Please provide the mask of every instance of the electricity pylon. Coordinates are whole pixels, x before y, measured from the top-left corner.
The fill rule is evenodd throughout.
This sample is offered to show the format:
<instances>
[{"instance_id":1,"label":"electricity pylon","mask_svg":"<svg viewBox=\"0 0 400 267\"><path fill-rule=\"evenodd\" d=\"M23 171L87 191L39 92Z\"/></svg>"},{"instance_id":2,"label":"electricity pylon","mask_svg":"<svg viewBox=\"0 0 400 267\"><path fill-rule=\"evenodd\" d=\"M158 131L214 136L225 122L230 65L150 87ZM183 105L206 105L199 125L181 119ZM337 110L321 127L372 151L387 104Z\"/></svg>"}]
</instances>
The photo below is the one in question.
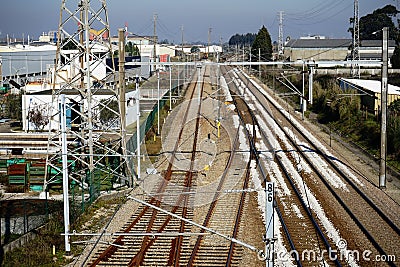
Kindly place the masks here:
<instances>
[{"instance_id":1,"label":"electricity pylon","mask_svg":"<svg viewBox=\"0 0 400 267\"><path fill-rule=\"evenodd\" d=\"M62 0L60 12L60 20L57 37L57 49L55 65L52 75L52 103L49 109L49 137L46 175L44 188L59 181L62 174L61 153L62 141L67 142L68 172L69 181L80 186L82 192L88 190L91 198L97 196L101 186L110 188L110 184L129 185L133 184L131 153L126 149L125 116L125 81L119 84L115 70L113 47L110 38L110 32L106 0L88 0L72 1ZM67 140L61 140L60 95L65 95L67 108Z\"/></svg>"},{"instance_id":2,"label":"electricity pylon","mask_svg":"<svg viewBox=\"0 0 400 267\"><path fill-rule=\"evenodd\" d=\"M352 72L352 76L354 77L358 77L358 79L360 75L359 64L354 61L360 61L360 56L359 51L360 47L359 26L359 4L358 0L354 0L354 8L353 27L353 31L352 52L352 61L353 61L351 70Z\"/></svg>"}]
</instances>

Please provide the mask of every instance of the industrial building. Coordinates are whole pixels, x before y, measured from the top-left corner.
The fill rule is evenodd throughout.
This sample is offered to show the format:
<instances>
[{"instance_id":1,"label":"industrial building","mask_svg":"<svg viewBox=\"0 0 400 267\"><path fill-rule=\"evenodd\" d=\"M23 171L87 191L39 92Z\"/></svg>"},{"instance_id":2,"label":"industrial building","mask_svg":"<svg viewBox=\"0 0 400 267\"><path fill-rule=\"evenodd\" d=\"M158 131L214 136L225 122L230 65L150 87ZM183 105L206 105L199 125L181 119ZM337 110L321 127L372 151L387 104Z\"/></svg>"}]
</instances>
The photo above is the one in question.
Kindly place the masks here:
<instances>
[{"instance_id":1,"label":"industrial building","mask_svg":"<svg viewBox=\"0 0 400 267\"><path fill-rule=\"evenodd\" d=\"M313 38L309 37L289 40L284 47L284 58L288 61L307 60L311 59L315 60L338 61L351 60L351 52L352 39L330 39L318 36ZM381 60L382 42L381 40L362 40L359 49L360 60L366 60L379 61ZM392 56L396 45L394 40L389 40L388 47L389 58Z\"/></svg>"},{"instance_id":2,"label":"industrial building","mask_svg":"<svg viewBox=\"0 0 400 267\"><path fill-rule=\"evenodd\" d=\"M357 89L361 95L360 94L361 101L361 105L367 108L368 111L377 115L379 113L381 106L381 81L377 80L350 79L339 78L340 85L342 89ZM388 84L388 94L387 103L388 107L393 101L400 99L400 87Z\"/></svg>"}]
</instances>

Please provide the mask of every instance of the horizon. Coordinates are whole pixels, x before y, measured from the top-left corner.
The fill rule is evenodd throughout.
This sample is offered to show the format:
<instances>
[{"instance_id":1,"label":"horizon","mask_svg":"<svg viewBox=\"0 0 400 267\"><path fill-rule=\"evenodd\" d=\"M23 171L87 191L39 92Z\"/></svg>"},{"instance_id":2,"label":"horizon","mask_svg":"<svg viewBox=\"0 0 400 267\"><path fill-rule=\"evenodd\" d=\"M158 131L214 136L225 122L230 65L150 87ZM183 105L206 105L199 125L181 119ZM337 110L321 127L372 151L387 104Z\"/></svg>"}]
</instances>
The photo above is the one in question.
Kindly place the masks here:
<instances>
[{"instance_id":1,"label":"horizon","mask_svg":"<svg viewBox=\"0 0 400 267\"><path fill-rule=\"evenodd\" d=\"M128 30L142 36L153 35L153 15L157 13L157 34L159 41L164 40L177 44L181 43L182 28L183 26L184 43L206 42L211 27L211 43L218 44L222 38L224 44L235 34L257 33L264 24L270 34L272 41L277 41L279 23L278 12L283 10L283 37L299 38L305 36L321 35L331 39L346 39L351 38L351 34L347 31L352 25L348 22L353 15L353 1L339 0L324 1L320 0L309 0L299 3L293 3L289 0L283 0L278 3L266 3L259 0L245 1L233 0L228 5L205 0L201 5L193 7L190 3L181 3L176 0L172 0L167 3L157 3L153 1L148 3L140 4L140 12L135 10L136 5L127 0L116 0L107 2L109 16L111 35L117 35L118 28L122 28L127 24ZM57 30L61 1L37 0L33 2L20 0L16 0L6 4L8 5L0 10L0 40L6 40L6 36L22 40L23 35L26 41L29 34L30 39L37 40L42 33ZM359 18L389 4L397 7L397 1L391 0L383 0L364 3L360 1L359 6ZM250 8L251 3L258 8ZM36 16L43 13L47 16ZM192 13L188 11L196 9Z\"/></svg>"}]
</instances>

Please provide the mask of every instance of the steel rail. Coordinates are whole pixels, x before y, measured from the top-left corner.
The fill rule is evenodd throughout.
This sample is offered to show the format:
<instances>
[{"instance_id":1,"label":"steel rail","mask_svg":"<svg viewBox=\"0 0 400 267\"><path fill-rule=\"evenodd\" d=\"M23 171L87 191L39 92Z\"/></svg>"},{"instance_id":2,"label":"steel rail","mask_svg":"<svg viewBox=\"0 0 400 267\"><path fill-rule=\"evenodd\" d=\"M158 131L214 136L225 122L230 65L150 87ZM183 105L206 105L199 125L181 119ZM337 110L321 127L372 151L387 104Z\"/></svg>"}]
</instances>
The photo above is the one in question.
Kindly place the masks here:
<instances>
[{"instance_id":1,"label":"steel rail","mask_svg":"<svg viewBox=\"0 0 400 267\"><path fill-rule=\"evenodd\" d=\"M312 224L323 241L329 252L333 249L330 244L322 230L319 226L307 205L295 185L292 178L290 176L279 157L274 157L283 171L286 177L290 183L303 208L306 212ZM248 107L247 103L245 103L248 110L247 112L252 116L252 119L258 127L263 139L268 142L267 138L263 130L259 125L252 110ZM280 220L285 229L285 233L291 247L295 248L293 240L289 233L288 229L283 217L280 217ZM258 159L259 152L256 147L252 145L252 150ZM301 260L296 259L298 266L302 266ZM337 266L341 266L341 264L336 258L335 263ZM234 102L236 106L236 97L234 97ZM280 209L276 206L275 211Z\"/></svg>"},{"instance_id":2,"label":"steel rail","mask_svg":"<svg viewBox=\"0 0 400 267\"><path fill-rule=\"evenodd\" d=\"M202 225L206 228L209 224L210 220L215 208L220 195L221 195L222 191L221 190L226 178L228 171L228 170L231 165L233 158L235 150L237 149L239 137L239 132L240 128L238 128L234 143L233 148L231 151L228 161L226 165L223 173L212 201ZM203 237L200 235L197 239L193 249L192 250L187 266L193 266L195 258L196 257L200 247L201 242ZM206 232L202 228L201 233L202 233Z\"/></svg>"},{"instance_id":3,"label":"steel rail","mask_svg":"<svg viewBox=\"0 0 400 267\"><path fill-rule=\"evenodd\" d=\"M373 237L372 235L351 210L346 204L344 200L337 194L335 190L323 176L313 162L307 157L303 151L291 136L287 133L261 101L258 102L263 106L264 109L287 136L291 143L303 157L317 175L339 203L345 210L357 225L370 241L377 250L377 251L383 255L388 255L380 245ZM261 93L265 100L272 104L276 110L278 110L281 115L285 117L290 124L296 131L300 133L303 138L317 151L319 155L322 155L325 160L334 168L337 173L343 177L352 187L381 217L397 234L400 234L400 230L372 201L369 197L364 194L354 183L351 179L340 170L337 165L310 140L310 138L305 135L290 119L286 117L282 110L277 107L274 102L269 100L266 95ZM396 266L392 261L386 262L391 266ZM254 89L258 90L258 88L253 84L251 83ZM250 87L247 88L251 91ZM254 96L254 92L252 91L252 92Z\"/></svg>"},{"instance_id":4,"label":"steel rail","mask_svg":"<svg viewBox=\"0 0 400 267\"><path fill-rule=\"evenodd\" d=\"M173 150L171 159L168 165L168 167L161 184L157 189L157 193L161 193L165 191L167 185L169 180L171 179L173 162L175 158L175 154L177 150L179 145L179 141L183 133L184 127L183 123L179 133L178 138L174 146L174 150ZM90 265L92 267L98 265L102 261L107 261L118 249L118 247L111 245L101 253ZM141 219L149 210L149 206L144 206L139 215L130 223L128 227L125 228L124 232L128 233ZM194 94L197 82L197 80L194 84L193 90L191 94L190 101L187 107L184 117L183 121L186 122L191 104ZM121 235L112 243L121 246L123 242L124 235ZM148 202L152 204L155 203L155 206L159 207L162 202L157 199L153 197ZM153 212L152 221L154 221L155 216L156 212Z\"/></svg>"}]
</instances>

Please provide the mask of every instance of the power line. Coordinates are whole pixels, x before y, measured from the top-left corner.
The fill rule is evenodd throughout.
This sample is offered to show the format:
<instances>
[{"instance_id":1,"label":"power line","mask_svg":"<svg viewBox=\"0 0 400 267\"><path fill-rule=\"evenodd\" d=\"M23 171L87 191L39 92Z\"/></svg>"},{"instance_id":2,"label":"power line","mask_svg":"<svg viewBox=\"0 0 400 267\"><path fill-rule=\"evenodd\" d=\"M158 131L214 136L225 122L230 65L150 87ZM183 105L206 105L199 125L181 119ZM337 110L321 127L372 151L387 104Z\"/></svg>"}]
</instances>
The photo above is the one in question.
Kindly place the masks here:
<instances>
[{"instance_id":1,"label":"power line","mask_svg":"<svg viewBox=\"0 0 400 267\"><path fill-rule=\"evenodd\" d=\"M288 16L286 16L288 21L296 21L294 22L298 25L312 25L326 21L348 9L349 7L353 5L354 4L348 4L346 6L334 13L333 14L331 9L328 16L323 16L323 14L320 15L322 16L307 17L307 16L300 18L295 18ZM310 22L305 22L305 21L309 21Z\"/></svg>"},{"instance_id":2,"label":"power line","mask_svg":"<svg viewBox=\"0 0 400 267\"><path fill-rule=\"evenodd\" d=\"M333 9L334 9L339 6L343 3L347 1L345 0L337 1L333 0L333 1L327 3L326 1L309 10L304 12L292 13L287 13L287 15L291 18L295 20L302 20L306 19L308 20L313 19L322 15L326 13L331 13Z\"/></svg>"}]
</instances>

